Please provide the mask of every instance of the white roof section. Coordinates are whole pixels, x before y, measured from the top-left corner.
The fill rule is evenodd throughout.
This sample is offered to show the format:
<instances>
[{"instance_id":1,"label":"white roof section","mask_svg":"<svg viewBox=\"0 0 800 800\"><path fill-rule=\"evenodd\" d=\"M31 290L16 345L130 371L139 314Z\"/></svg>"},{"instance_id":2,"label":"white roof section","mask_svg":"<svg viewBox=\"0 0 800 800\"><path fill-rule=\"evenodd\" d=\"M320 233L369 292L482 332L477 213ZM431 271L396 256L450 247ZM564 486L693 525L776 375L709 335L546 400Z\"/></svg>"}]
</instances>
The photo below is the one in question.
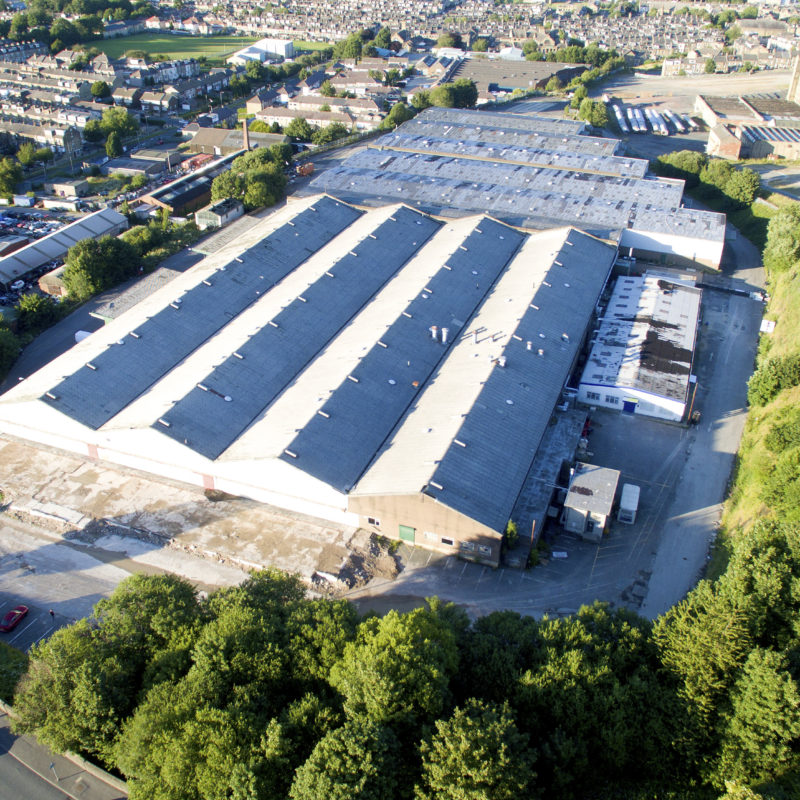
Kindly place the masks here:
<instances>
[{"instance_id":1,"label":"white roof section","mask_svg":"<svg viewBox=\"0 0 800 800\"><path fill-rule=\"evenodd\" d=\"M78 242L88 238L97 238L128 225L125 216L110 208L106 208L90 214L0 259L0 282L9 283L28 272L53 260L64 258L71 247Z\"/></svg>"},{"instance_id":2,"label":"white roof section","mask_svg":"<svg viewBox=\"0 0 800 800\"><path fill-rule=\"evenodd\" d=\"M584 370L581 383L590 386L614 386L641 390L657 396L684 401L688 391L702 293L700 289L672 282L662 277L646 275L642 277L622 277L617 280Z\"/></svg>"}]
</instances>

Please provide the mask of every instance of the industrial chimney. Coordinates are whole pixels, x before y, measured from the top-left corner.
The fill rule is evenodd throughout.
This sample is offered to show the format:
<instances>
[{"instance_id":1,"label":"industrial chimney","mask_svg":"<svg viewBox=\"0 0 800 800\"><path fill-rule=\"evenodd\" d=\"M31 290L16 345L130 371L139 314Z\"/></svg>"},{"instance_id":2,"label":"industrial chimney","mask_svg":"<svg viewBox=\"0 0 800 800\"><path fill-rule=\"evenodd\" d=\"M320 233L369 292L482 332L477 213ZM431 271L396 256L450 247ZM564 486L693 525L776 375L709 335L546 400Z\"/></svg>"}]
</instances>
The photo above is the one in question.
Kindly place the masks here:
<instances>
[{"instance_id":1,"label":"industrial chimney","mask_svg":"<svg viewBox=\"0 0 800 800\"><path fill-rule=\"evenodd\" d=\"M243 120L243 148L246 152L250 150L249 136L248 123L246 116Z\"/></svg>"}]
</instances>

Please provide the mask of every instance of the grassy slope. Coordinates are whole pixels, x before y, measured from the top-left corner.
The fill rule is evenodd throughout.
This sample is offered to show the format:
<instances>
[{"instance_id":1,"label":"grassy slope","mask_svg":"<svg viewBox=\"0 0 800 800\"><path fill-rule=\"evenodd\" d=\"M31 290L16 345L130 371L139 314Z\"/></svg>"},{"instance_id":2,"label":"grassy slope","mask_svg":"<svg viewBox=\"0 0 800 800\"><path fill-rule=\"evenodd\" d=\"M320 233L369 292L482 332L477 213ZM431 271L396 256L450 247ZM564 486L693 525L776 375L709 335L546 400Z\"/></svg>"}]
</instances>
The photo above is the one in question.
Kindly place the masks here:
<instances>
[{"instance_id":1,"label":"grassy slope","mask_svg":"<svg viewBox=\"0 0 800 800\"><path fill-rule=\"evenodd\" d=\"M720 574L725 568L728 539L743 535L757 519L772 516L775 512L762 501L760 497L764 479L773 467L775 456L764 446L764 438L772 426L787 409L800 405L800 386L780 392L767 406L751 408L738 454L736 471L731 492L725 506L722 522L722 538L708 570L710 578ZM762 334L759 351L759 361L767 357L781 356L799 352L800 345L800 263L790 271L776 276L769 281L770 300L764 318L776 320L777 324L773 334Z\"/></svg>"},{"instance_id":2,"label":"grassy slope","mask_svg":"<svg viewBox=\"0 0 800 800\"><path fill-rule=\"evenodd\" d=\"M161 33L145 33L132 36L89 42L87 46L96 47L111 58L119 58L130 50L142 50L149 54L162 54L174 59L205 56L210 59L220 59L244 47L257 39L253 37L223 36L199 37Z\"/></svg>"}]
</instances>

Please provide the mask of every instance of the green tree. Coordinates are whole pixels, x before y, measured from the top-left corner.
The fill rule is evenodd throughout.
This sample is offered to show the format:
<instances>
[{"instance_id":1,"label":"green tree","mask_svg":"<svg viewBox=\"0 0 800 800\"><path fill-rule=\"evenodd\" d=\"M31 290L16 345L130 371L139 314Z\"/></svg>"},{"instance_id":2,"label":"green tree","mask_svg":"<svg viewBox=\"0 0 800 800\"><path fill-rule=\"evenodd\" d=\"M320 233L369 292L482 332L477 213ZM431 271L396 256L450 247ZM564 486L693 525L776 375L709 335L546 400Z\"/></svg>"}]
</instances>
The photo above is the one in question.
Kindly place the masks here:
<instances>
[{"instance_id":1,"label":"green tree","mask_svg":"<svg viewBox=\"0 0 800 800\"><path fill-rule=\"evenodd\" d=\"M414 112L403 102L398 102L392 108L387 115L382 121L380 127L383 130L392 130L404 122L410 119L414 116Z\"/></svg>"},{"instance_id":2,"label":"green tree","mask_svg":"<svg viewBox=\"0 0 800 800\"><path fill-rule=\"evenodd\" d=\"M347 722L344 726L329 733L320 740L307 760L297 771L289 795L292 800L394 800L398 783L397 764L399 752L397 738L391 730L372 721L358 719Z\"/></svg>"},{"instance_id":3,"label":"green tree","mask_svg":"<svg viewBox=\"0 0 800 800\"><path fill-rule=\"evenodd\" d=\"M470 108L474 107L477 101L478 95L477 85L471 79L465 78L459 78L454 81L453 86L454 92L455 106L459 108Z\"/></svg>"},{"instance_id":4,"label":"green tree","mask_svg":"<svg viewBox=\"0 0 800 800\"><path fill-rule=\"evenodd\" d=\"M112 131L108 136L105 147L106 154L110 158L115 158L121 156L123 152L123 149L119 134L115 131Z\"/></svg>"},{"instance_id":5,"label":"green tree","mask_svg":"<svg viewBox=\"0 0 800 800\"><path fill-rule=\"evenodd\" d=\"M24 142L19 148L16 155L18 160L23 167L30 167L35 161L35 152L36 150L35 145L30 142Z\"/></svg>"},{"instance_id":6,"label":"green tree","mask_svg":"<svg viewBox=\"0 0 800 800\"><path fill-rule=\"evenodd\" d=\"M327 97L336 97L336 91L332 85L330 80L326 79L321 85L319 91L322 96Z\"/></svg>"},{"instance_id":7,"label":"green tree","mask_svg":"<svg viewBox=\"0 0 800 800\"><path fill-rule=\"evenodd\" d=\"M261 169L251 171L246 174L246 186L243 197L243 201L246 209L251 210L274 205L282 199L286 184L286 178L279 166L274 164L270 164Z\"/></svg>"},{"instance_id":8,"label":"green tree","mask_svg":"<svg viewBox=\"0 0 800 800\"><path fill-rule=\"evenodd\" d=\"M245 65L245 75L248 80L257 83L263 82L266 78L266 72L264 66L260 61L249 60Z\"/></svg>"},{"instance_id":9,"label":"green tree","mask_svg":"<svg viewBox=\"0 0 800 800\"><path fill-rule=\"evenodd\" d=\"M384 49L389 49L391 42L391 33L390 29L386 27L382 27L375 36L374 41L375 46Z\"/></svg>"},{"instance_id":10,"label":"green tree","mask_svg":"<svg viewBox=\"0 0 800 800\"><path fill-rule=\"evenodd\" d=\"M716 745L716 730L730 690L753 645L752 634L747 615L738 598L724 591L718 586L703 580L691 593L656 622L653 634L665 672L676 682L678 698L682 704L680 730L676 740L689 768L703 771Z\"/></svg>"},{"instance_id":11,"label":"green tree","mask_svg":"<svg viewBox=\"0 0 800 800\"><path fill-rule=\"evenodd\" d=\"M796 745L800 737L800 690L788 669L785 658L774 651L757 648L751 652L731 693L731 712L724 725L716 784L721 788L727 778L750 784L763 783L797 769L800 763Z\"/></svg>"},{"instance_id":12,"label":"green tree","mask_svg":"<svg viewBox=\"0 0 800 800\"><path fill-rule=\"evenodd\" d=\"M245 187L244 182L244 175L240 173L234 173L231 169L220 174L213 180L211 190L211 196L212 200L218 200L228 198L236 198L242 195Z\"/></svg>"},{"instance_id":13,"label":"green tree","mask_svg":"<svg viewBox=\"0 0 800 800\"><path fill-rule=\"evenodd\" d=\"M488 47L489 41L486 37L482 37L475 39L472 45L472 50L476 52L488 52Z\"/></svg>"},{"instance_id":14,"label":"green tree","mask_svg":"<svg viewBox=\"0 0 800 800\"><path fill-rule=\"evenodd\" d=\"M570 107L573 109L578 109L584 99L588 98L588 90L584 85L580 85L575 89L570 102Z\"/></svg>"},{"instance_id":15,"label":"green tree","mask_svg":"<svg viewBox=\"0 0 800 800\"><path fill-rule=\"evenodd\" d=\"M418 90L413 94L411 102L413 107L418 110L423 110L426 108L431 107L432 103L429 90Z\"/></svg>"},{"instance_id":16,"label":"green tree","mask_svg":"<svg viewBox=\"0 0 800 800\"><path fill-rule=\"evenodd\" d=\"M557 75L553 75L548 81L546 85L545 90L549 93L557 93L563 91L563 84Z\"/></svg>"},{"instance_id":17,"label":"green tree","mask_svg":"<svg viewBox=\"0 0 800 800\"><path fill-rule=\"evenodd\" d=\"M734 171L733 167L729 162L722 159L711 159L701 171L700 176L701 182L712 185L723 192Z\"/></svg>"},{"instance_id":18,"label":"green tree","mask_svg":"<svg viewBox=\"0 0 800 800\"><path fill-rule=\"evenodd\" d=\"M292 662L292 672L297 678L311 683L327 681L331 668L341 659L346 645L355 639L358 617L354 607L347 601L315 600L296 605L288 615L286 623L287 647Z\"/></svg>"},{"instance_id":19,"label":"green tree","mask_svg":"<svg viewBox=\"0 0 800 800\"><path fill-rule=\"evenodd\" d=\"M353 33L344 40L336 43L334 47L334 57L338 59L357 59L361 57L363 44L361 36L357 33Z\"/></svg>"},{"instance_id":20,"label":"green tree","mask_svg":"<svg viewBox=\"0 0 800 800\"><path fill-rule=\"evenodd\" d=\"M88 239L80 241L68 251L63 278L64 283L70 297L82 301L101 291L137 274L140 262L137 253L131 245L119 238L107 236L98 240Z\"/></svg>"},{"instance_id":21,"label":"green tree","mask_svg":"<svg viewBox=\"0 0 800 800\"><path fill-rule=\"evenodd\" d=\"M104 132L100 120L94 119L89 119L83 129L83 137L85 141L95 143L101 141L104 137Z\"/></svg>"},{"instance_id":22,"label":"green tree","mask_svg":"<svg viewBox=\"0 0 800 800\"><path fill-rule=\"evenodd\" d=\"M34 158L37 162L44 163L54 160L54 155L53 150L49 147L43 147L41 148L37 148L34 153Z\"/></svg>"},{"instance_id":23,"label":"green tree","mask_svg":"<svg viewBox=\"0 0 800 800\"><path fill-rule=\"evenodd\" d=\"M402 616L391 610L383 619L368 619L360 625L356 641L347 645L342 660L331 669L330 683L344 696L344 711L351 717L365 717L380 723L405 722L414 723L433 719L445 709L450 697L449 682L456 669L458 656L454 634L441 616L427 609L417 609Z\"/></svg>"},{"instance_id":24,"label":"green tree","mask_svg":"<svg viewBox=\"0 0 800 800\"><path fill-rule=\"evenodd\" d=\"M732 200L742 207L751 205L755 199L760 188L760 180L758 175L753 169L745 168L733 172L724 187L724 193Z\"/></svg>"},{"instance_id":25,"label":"green tree","mask_svg":"<svg viewBox=\"0 0 800 800\"><path fill-rule=\"evenodd\" d=\"M52 299L35 293L30 293L22 296L17 304L18 312L18 326L20 331L38 332L52 325L59 317L59 309Z\"/></svg>"},{"instance_id":26,"label":"green tree","mask_svg":"<svg viewBox=\"0 0 800 800\"><path fill-rule=\"evenodd\" d=\"M13 195L17 185L22 180L23 174L20 164L16 160L7 157L0 160L0 194L7 197Z\"/></svg>"},{"instance_id":27,"label":"green tree","mask_svg":"<svg viewBox=\"0 0 800 800\"><path fill-rule=\"evenodd\" d=\"M748 401L750 405L764 405L772 400L780 392L800 384L800 354L795 353L790 355L776 357L762 360L748 382Z\"/></svg>"},{"instance_id":28,"label":"green tree","mask_svg":"<svg viewBox=\"0 0 800 800\"><path fill-rule=\"evenodd\" d=\"M713 58L710 57L705 60L704 71L707 74L714 74L716 71L716 63Z\"/></svg>"},{"instance_id":29,"label":"green tree","mask_svg":"<svg viewBox=\"0 0 800 800\"><path fill-rule=\"evenodd\" d=\"M106 98L111 96L111 88L107 82L103 80L99 80L91 83L91 93L93 97L100 98Z\"/></svg>"},{"instance_id":30,"label":"green tree","mask_svg":"<svg viewBox=\"0 0 800 800\"><path fill-rule=\"evenodd\" d=\"M422 779L415 792L416 800L510 800L529 795L534 777L531 755L527 748L528 737L518 731L508 704L498 707L471 698L463 708L457 708L449 719L435 722L436 732L421 744L422 766Z\"/></svg>"},{"instance_id":31,"label":"green tree","mask_svg":"<svg viewBox=\"0 0 800 800\"><path fill-rule=\"evenodd\" d=\"M463 49L464 47L461 34L457 32L446 31L440 34L436 43L436 47L452 48Z\"/></svg>"},{"instance_id":32,"label":"green tree","mask_svg":"<svg viewBox=\"0 0 800 800\"><path fill-rule=\"evenodd\" d=\"M763 262L769 276L773 276L779 273L788 271L800 261L800 204L792 203L784 206L770 219L767 231L767 240L763 254Z\"/></svg>"},{"instance_id":33,"label":"green tree","mask_svg":"<svg viewBox=\"0 0 800 800\"><path fill-rule=\"evenodd\" d=\"M0 374L6 374L18 356L21 349L21 344L15 335L9 329L0 327Z\"/></svg>"},{"instance_id":34,"label":"green tree","mask_svg":"<svg viewBox=\"0 0 800 800\"><path fill-rule=\"evenodd\" d=\"M338 122L334 122L329 125L316 131L312 135L312 142L316 145L324 145L349 135L350 132L346 126Z\"/></svg>"},{"instance_id":35,"label":"green tree","mask_svg":"<svg viewBox=\"0 0 800 800\"><path fill-rule=\"evenodd\" d=\"M594 101L586 97L580 104L578 116L594 127L600 128L605 127L608 123L608 118L606 106L602 101Z\"/></svg>"},{"instance_id":36,"label":"green tree","mask_svg":"<svg viewBox=\"0 0 800 800\"><path fill-rule=\"evenodd\" d=\"M297 140L307 142L311 140L314 130L310 124L302 116L291 120L286 126L284 131L286 135Z\"/></svg>"},{"instance_id":37,"label":"green tree","mask_svg":"<svg viewBox=\"0 0 800 800\"><path fill-rule=\"evenodd\" d=\"M656 168L659 174L669 177L679 178L685 181L688 186L696 186L700 180L700 173L708 163L708 159L705 154L697 151L683 150L659 156L656 162Z\"/></svg>"},{"instance_id":38,"label":"green tree","mask_svg":"<svg viewBox=\"0 0 800 800\"><path fill-rule=\"evenodd\" d=\"M124 108L115 106L110 106L104 109L100 123L101 130L108 136L110 133L115 132L122 138L135 135L139 128L139 123L138 119Z\"/></svg>"},{"instance_id":39,"label":"green tree","mask_svg":"<svg viewBox=\"0 0 800 800\"><path fill-rule=\"evenodd\" d=\"M566 619L546 620L537 627L533 664L525 665L514 694L518 726L532 737L540 753L536 764L541 784L557 797L585 797L602 785L613 785L643 777L671 776L678 767L670 748L664 745L673 738L666 711L676 704L669 677L658 675L658 653L651 643L649 623L627 610L611 611L606 604L597 603ZM674 728L679 729L683 719L679 716Z\"/></svg>"},{"instance_id":40,"label":"green tree","mask_svg":"<svg viewBox=\"0 0 800 800\"><path fill-rule=\"evenodd\" d=\"M451 108L456 106L456 95L453 84L442 84L429 91L429 95L430 103L434 106Z\"/></svg>"}]
</instances>

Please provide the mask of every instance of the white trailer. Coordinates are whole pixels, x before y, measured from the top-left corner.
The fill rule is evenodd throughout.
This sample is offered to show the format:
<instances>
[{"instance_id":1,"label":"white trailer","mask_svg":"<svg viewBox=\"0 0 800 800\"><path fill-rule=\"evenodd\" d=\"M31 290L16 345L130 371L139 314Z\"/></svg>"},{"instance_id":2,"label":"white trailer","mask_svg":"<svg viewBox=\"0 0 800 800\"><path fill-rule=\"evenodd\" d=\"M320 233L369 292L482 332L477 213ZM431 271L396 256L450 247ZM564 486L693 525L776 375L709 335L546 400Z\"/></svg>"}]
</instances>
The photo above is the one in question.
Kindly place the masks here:
<instances>
[{"instance_id":1,"label":"white trailer","mask_svg":"<svg viewBox=\"0 0 800 800\"><path fill-rule=\"evenodd\" d=\"M634 524L636 519L638 508L640 493L640 487L637 485L625 483L622 488L621 497L617 517L620 522L628 524Z\"/></svg>"},{"instance_id":2,"label":"white trailer","mask_svg":"<svg viewBox=\"0 0 800 800\"><path fill-rule=\"evenodd\" d=\"M624 133L629 133L630 129L625 119L622 109L618 105L614 104L612 107L620 129Z\"/></svg>"}]
</instances>

